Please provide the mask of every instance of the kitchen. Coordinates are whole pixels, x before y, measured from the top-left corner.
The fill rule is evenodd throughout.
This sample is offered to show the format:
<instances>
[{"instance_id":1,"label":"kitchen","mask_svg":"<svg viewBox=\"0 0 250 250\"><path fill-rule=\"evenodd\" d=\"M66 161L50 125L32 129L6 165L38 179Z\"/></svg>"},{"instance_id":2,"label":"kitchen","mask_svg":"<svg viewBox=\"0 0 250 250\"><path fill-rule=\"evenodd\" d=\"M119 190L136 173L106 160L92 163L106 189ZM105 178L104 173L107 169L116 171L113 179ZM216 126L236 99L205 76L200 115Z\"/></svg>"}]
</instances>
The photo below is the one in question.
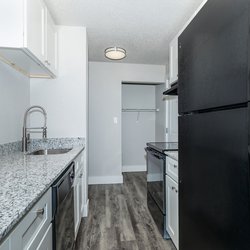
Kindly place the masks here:
<instances>
[{"instance_id":1,"label":"kitchen","mask_svg":"<svg viewBox=\"0 0 250 250\"><path fill-rule=\"evenodd\" d=\"M249 1L215 0L185 0L181 2L159 1L158 5L150 1L134 3L111 1L106 3L95 1L10 0L0 2L0 101L1 105L0 156L0 250L39 249L176 249L184 250L217 249L250 249L249 154L248 150L249 118L248 100L249 56Z\"/></svg>"}]
</instances>

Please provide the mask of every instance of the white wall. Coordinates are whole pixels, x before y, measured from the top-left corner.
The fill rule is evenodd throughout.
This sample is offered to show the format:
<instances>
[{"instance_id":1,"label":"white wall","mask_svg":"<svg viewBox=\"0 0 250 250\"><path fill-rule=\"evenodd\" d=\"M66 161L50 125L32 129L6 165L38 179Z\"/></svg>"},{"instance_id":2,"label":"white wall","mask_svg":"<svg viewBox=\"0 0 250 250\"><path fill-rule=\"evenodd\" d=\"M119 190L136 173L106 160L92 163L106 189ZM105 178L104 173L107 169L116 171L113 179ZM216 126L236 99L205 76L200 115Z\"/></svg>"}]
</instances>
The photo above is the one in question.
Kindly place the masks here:
<instances>
[{"instance_id":1,"label":"white wall","mask_svg":"<svg viewBox=\"0 0 250 250\"><path fill-rule=\"evenodd\" d=\"M58 26L58 71L57 78L52 80L42 79L31 79L31 105L37 104L43 106L47 112L47 116L48 137L86 137L87 133L86 123L87 117L87 90L87 52L86 29L83 27ZM41 121L35 113L31 119L31 125L37 125Z\"/></svg>"},{"instance_id":2,"label":"white wall","mask_svg":"<svg viewBox=\"0 0 250 250\"><path fill-rule=\"evenodd\" d=\"M147 142L155 141L156 112L123 112L122 115L122 172L139 171L146 171L146 160L145 156L146 154L144 149ZM132 85L122 84L122 109L156 109L156 98L155 91L156 87L151 85Z\"/></svg>"},{"instance_id":3,"label":"white wall","mask_svg":"<svg viewBox=\"0 0 250 250\"><path fill-rule=\"evenodd\" d=\"M166 89L166 83L158 85L156 85L155 90L155 96L156 104L156 108L160 111L156 113L155 128L155 141L160 142L166 141L166 129L167 125L166 120L167 113L166 106L166 102L167 101L163 100L163 93Z\"/></svg>"},{"instance_id":4,"label":"white wall","mask_svg":"<svg viewBox=\"0 0 250 250\"><path fill-rule=\"evenodd\" d=\"M114 63L90 62L89 65L89 176L89 183L120 183L123 181L122 176L121 126L121 110L122 106L121 95L121 81L128 81L151 82L165 82L165 66L132 64ZM117 125L113 121L114 116L119 120Z\"/></svg>"},{"instance_id":5,"label":"white wall","mask_svg":"<svg viewBox=\"0 0 250 250\"><path fill-rule=\"evenodd\" d=\"M9 66L1 62L0 63L0 124L0 144L2 144L11 142L20 141L22 137L23 118L25 111L29 106L30 102L30 80L25 76L14 70Z\"/></svg>"}]
</instances>

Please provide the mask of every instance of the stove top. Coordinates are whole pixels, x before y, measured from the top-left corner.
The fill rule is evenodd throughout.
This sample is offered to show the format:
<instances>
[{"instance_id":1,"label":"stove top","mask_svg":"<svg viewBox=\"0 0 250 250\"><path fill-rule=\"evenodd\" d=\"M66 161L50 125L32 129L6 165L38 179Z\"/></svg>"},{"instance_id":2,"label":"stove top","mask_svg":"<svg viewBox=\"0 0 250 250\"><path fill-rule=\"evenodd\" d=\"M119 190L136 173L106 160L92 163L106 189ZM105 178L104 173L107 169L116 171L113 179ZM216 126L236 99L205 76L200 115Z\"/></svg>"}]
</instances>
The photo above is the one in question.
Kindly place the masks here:
<instances>
[{"instance_id":1,"label":"stove top","mask_svg":"<svg viewBox=\"0 0 250 250\"><path fill-rule=\"evenodd\" d=\"M169 151L178 151L178 143L176 142L150 142L146 144L148 145L147 146L151 148L155 149L155 150L163 153Z\"/></svg>"}]
</instances>

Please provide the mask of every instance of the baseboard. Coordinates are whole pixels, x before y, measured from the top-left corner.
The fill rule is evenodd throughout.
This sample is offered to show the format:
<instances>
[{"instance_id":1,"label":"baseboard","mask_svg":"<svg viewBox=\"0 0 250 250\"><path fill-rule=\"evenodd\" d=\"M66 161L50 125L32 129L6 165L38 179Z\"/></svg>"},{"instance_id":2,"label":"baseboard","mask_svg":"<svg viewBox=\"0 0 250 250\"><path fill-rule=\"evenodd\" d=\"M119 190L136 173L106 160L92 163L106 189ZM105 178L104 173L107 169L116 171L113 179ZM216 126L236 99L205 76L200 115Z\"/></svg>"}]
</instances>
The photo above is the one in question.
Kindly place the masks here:
<instances>
[{"instance_id":1,"label":"baseboard","mask_svg":"<svg viewBox=\"0 0 250 250\"><path fill-rule=\"evenodd\" d=\"M146 165L126 165L122 166L122 172L145 172L146 170Z\"/></svg>"},{"instance_id":2,"label":"baseboard","mask_svg":"<svg viewBox=\"0 0 250 250\"><path fill-rule=\"evenodd\" d=\"M88 216L89 204L89 198L84 206L83 205L82 217L87 217Z\"/></svg>"},{"instance_id":3,"label":"baseboard","mask_svg":"<svg viewBox=\"0 0 250 250\"><path fill-rule=\"evenodd\" d=\"M162 174L158 173L155 173L151 174L147 174L147 181L154 182L158 182L156 181L162 180L163 177Z\"/></svg>"},{"instance_id":4,"label":"baseboard","mask_svg":"<svg viewBox=\"0 0 250 250\"><path fill-rule=\"evenodd\" d=\"M89 176L88 179L88 183L89 185L98 184L122 184L123 182L123 176L121 175L117 175L119 176Z\"/></svg>"}]
</instances>

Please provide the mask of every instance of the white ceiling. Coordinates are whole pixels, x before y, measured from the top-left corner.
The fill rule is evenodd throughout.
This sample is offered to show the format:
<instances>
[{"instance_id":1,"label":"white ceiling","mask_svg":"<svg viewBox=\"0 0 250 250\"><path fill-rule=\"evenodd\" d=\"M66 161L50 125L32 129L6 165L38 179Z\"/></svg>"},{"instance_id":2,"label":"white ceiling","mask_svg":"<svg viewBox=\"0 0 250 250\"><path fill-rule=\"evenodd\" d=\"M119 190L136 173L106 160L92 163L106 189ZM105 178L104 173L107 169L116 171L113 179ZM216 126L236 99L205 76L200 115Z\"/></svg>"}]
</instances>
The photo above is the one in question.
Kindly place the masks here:
<instances>
[{"instance_id":1,"label":"white ceiling","mask_svg":"<svg viewBox=\"0 0 250 250\"><path fill-rule=\"evenodd\" d=\"M45 0L57 24L66 25L86 26L88 34L89 56L89 61L109 61L104 56L104 52L105 48L113 46L119 46L127 50L127 57L122 62L132 63L153 64L165 65L168 61L168 43L182 27L204 0Z\"/></svg>"}]
</instances>

